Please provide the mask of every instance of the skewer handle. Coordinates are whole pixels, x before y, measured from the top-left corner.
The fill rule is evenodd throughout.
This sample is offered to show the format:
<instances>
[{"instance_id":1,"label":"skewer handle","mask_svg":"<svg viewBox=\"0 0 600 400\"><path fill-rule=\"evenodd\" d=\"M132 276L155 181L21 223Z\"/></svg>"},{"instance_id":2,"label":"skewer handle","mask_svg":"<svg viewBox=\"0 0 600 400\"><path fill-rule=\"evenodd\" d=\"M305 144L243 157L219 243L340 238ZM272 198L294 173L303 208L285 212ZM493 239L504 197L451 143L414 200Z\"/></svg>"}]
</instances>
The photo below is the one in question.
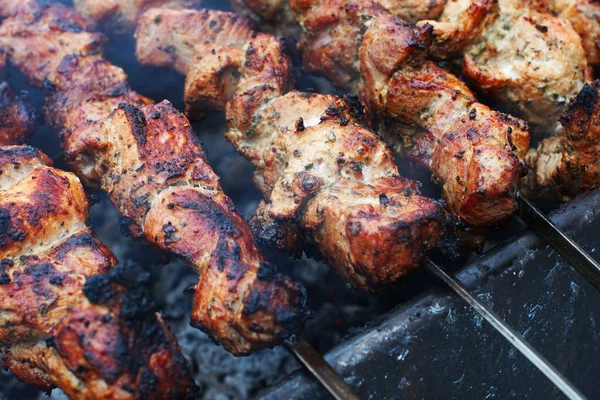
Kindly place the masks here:
<instances>
[{"instance_id":1,"label":"skewer handle","mask_svg":"<svg viewBox=\"0 0 600 400\"><path fill-rule=\"evenodd\" d=\"M517 193L517 201L519 209L519 215L536 234L545 241L580 274L600 292L600 264L576 243L564 233L534 205L520 193Z\"/></svg>"},{"instance_id":2,"label":"skewer handle","mask_svg":"<svg viewBox=\"0 0 600 400\"><path fill-rule=\"evenodd\" d=\"M323 357L302 337L294 341L290 341L286 342L286 347L298 360L319 382L329 393L335 400L360 400L357 395L347 384L343 379Z\"/></svg>"}]
</instances>

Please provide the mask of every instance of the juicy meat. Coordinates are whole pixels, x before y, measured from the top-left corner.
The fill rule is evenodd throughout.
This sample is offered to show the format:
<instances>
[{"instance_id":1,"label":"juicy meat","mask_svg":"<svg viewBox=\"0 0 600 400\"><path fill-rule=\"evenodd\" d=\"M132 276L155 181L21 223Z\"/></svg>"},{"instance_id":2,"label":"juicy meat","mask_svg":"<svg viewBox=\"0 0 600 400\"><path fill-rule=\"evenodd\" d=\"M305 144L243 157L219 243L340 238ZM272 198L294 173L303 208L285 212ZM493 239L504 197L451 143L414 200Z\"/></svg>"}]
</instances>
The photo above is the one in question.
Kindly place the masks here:
<instances>
[{"instance_id":1,"label":"juicy meat","mask_svg":"<svg viewBox=\"0 0 600 400\"><path fill-rule=\"evenodd\" d=\"M123 279L122 268L113 268L116 262L111 252L91 235L86 223L88 216L88 201L79 180L72 174L51 168L47 157L31 147L0 146L0 299L0 360L20 379L47 391L59 386L70 398L85 399L120 398L193 398L196 391L188 366L171 334L161 320L135 301L144 304L144 291L139 288L130 290Z\"/></svg>"},{"instance_id":2,"label":"juicy meat","mask_svg":"<svg viewBox=\"0 0 600 400\"><path fill-rule=\"evenodd\" d=\"M172 6L193 7L202 4L203 0L74 0L73 4L77 12L84 17L101 24L105 25L108 29L120 31L124 30L129 31L135 28L139 15L146 9L153 7L163 7Z\"/></svg>"},{"instance_id":3,"label":"juicy meat","mask_svg":"<svg viewBox=\"0 0 600 400\"><path fill-rule=\"evenodd\" d=\"M577 33L581 36L584 49L589 63L595 65L600 64L600 3L595 0L530 0L539 11L546 12L550 12L557 16L570 22Z\"/></svg>"},{"instance_id":4,"label":"juicy meat","mask_svg":"<svg viewBox=\"0 0 600 400\"><path fill-rule=\"evenodd\" d=\"M532 11L518 0L499 0L496 14L492 22L487 24L479 36L464 49L463 72L478 90L489 95L501 105L503 109L526 120L534 127L535 131L545 136L552 135L556 128L556 122L566 106L568 100L576 95L589 77L589 70L584 50L579 36L567 21L548 14Z\"/></svg>"},{"instance_id":5,"label":"juicy meat","mask_svg":"<svg viewBox=\"0 0 600 400\"><path fill-rule=\"evenodd\" d=\"M0 83L0 146L22 143L34 129L36 124L36 117L32 107L28 100L26 95L15 95L7 83Z\"/></svg>"},{"instance_id":6,"label":"juicy meat","mask_svg":"<svg viewBox=\"0 0 600 400\"><path fill-rule=\"evenodd\" d=\"M435 19L439 18L443 11L447 0L376 0L393 14L409 22L415 23L419 21Z\"/></svg>"},{"instance_id":7,"label":"juicy meat","mask_svg":"<svg viewBox=\"0 0 600 400\"><path fill-rule=\"evenodd\" d=\"M431 27L427 25L417 28L393 16L372 1L357 3L341 0L293 0L292 5L305 31L302 41L306 69L323 74L335 83L361 94L378 117L385 122L389 141L403 141L409 155L428 167L442 187L449 208L455 217L469 226L480 227L495 224L513 214L515 210L515 193L523 170L522 161L529 144L529 136L526 124L522 121L494 111L477 101L473 93L456 77L425 58L431 41Z\"/></svg>"},{"instance_id":8,"label":"juicy meat","mask_svg":"<svg viewBox=\"0 0 600 400\"><path fill-rule=\"evenodd\" d=\"M253 24L245 18L232 13L226 13L212 12L208 10L176 10L164 8L156 9L147 10L140 16L136 32L136 56L140 63L164 67L171 67L181 74L185 75L195 54L203 54L210 53L213 43L219 43L224 47L241 48L253 34Z\"/></svg>"},{"instance_id":9,"label":"juicy meat","mask_svg":"<svg viewBox=\"0 0 600 400\"><path fill-rule=\"evenodd\" d=\"M155 105L130 89L124 72L100 57L98 48L82 47L72 53L73 44L93 36L65 6L54 5L28 12L37 15L34 20L24 9L0 25L0 44L7 48L15 63L28 78L38 77L41 69L47 70L43 78L46 95L46 119L59 131L72 166L85 183L102 188L120 212L123 230L135 237L143 237L149 242L184 259L200 273L195 295L192 323L201 328L235 354L243 355L279 343L300 328L306 318L304 291L301 287L276 273L257 248L249 227L220 188L219 180L208 164L201 147L187 119L166 101ZM55 23L52 31L47 30L48 21ZM33 55L27 48L35 45L36 51ZM62 43L68 34L70 44Z\"/></svg>"},{"instance_id":10,"label":"juicy meat","mask_svg":"<svg viewBox=\"0 0 600 400\"><path fill-rule=\"evenodd\" d=\"M432 46L432 54L436 57L443 59L449 59L458 54L474 39L480 35L485 26L493 19L494 11L497 10L497 4L498 0L456 0L447 2L439 18L425 18L417 23L420 27L430 23L433 27L434 40Z\"/></svg>"},{"instance_id":11,"label":"juicy meat","mask_svg":"<svg viewBox=\"0 0 600 400\"><path fill-rule=\"evenodd\" d=\"M590 84L586 84L578 95L573 99L560 119L563 130L562 136L548 138L541 142L537 149L532 149L528 156L528 162L531 167L531 171L523 183L523 190L532 197L540 197L563 201L569 200L581 192L600 187L600 167L597 161L600 155L600 80Z\"/></svg>"},{"instance_id":12,"label":"juicy meat","mask_svg":"<svg viewBox=\"0 0 600 400\"><path fill-rule=\"evenodd\" d=\"M420 195L418 185L399 176L390 151L376 135L364 127L363 107L356 97L341 98L310 93L288 92L291 85L291 62L279 40L267 34L254 34L244 43L221 43L216 37L213 43L202 43L201 52L190 58L186 82L186 103L195 105L194 114L209 108L225 108L229 131L227 137L237 150L256 166L255 182L265 198L254 215L252 225L259 238L268 243L296 254L301 252L305 236L309 236L332 267L354 285L365 290L377 290L397 280L417 267L422 253L436 246L444 230L444 212L439 204ZM217 19L231 21L232 14L213 11L194 12L190 11L155 9L142 16L137 30L138 50L153 42L175 47L172 53L177 54L182 43L199 43L200 39L191 32L177 29L184 18L199 18L207 13L206 24ZM161 53L157 47L152 53L158 56L142 58L142 63L151 64ZM219 33L230 40L231 35L224 30ZM161 28L152 27L152 21L158 20Z\"/></svg>"}]
</instances>

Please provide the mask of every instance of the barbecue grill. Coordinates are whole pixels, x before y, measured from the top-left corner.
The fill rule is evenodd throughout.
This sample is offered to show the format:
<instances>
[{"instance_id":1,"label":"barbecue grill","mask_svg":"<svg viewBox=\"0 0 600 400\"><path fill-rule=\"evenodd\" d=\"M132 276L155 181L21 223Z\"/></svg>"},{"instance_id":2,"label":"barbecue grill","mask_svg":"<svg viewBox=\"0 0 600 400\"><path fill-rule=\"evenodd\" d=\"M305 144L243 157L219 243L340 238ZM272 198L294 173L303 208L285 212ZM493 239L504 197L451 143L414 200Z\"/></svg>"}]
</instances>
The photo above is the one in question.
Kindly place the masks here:
<instances>
[{"instance_id":1,"label":"barbecue grill","mask_svg":"<svg viewBox=\"0 0 600 400\"><path fill-rule=\"evenodd\" d=\"M362 398L559 398L560 392L472 309L423 270L396 287L374 297L358 293L350 289L323 264L310 259L292 260L282 254L268 254L282 269L305 285L315 317L304 332L308 339L346 379ZM600 295L558 255L532 233L523 231L524 225L514 220L493 235L482 258L463 256L444 266L456 270L458 278L530 342L579 389L590 398L594 397L593 377L600 371L596 305L600 302ZM144 251L145 247L119 234L118 215L105 197L98 193L98 202L93 211L92 223L99 238L109 245L120 260L132 260L146 267L152 273L156 298L163 301L162 308L186 354L196 368L196 377L203 387L206 398L327 398L326 392L281 348L264 351L248 358L236 359L188 324L189 303L183 290L194 283L194 275L176 261L166 269L164 256ZM261 196L250 183L252 167L223 139L224 123L223 114L214 113L193 127L203 141L211 164L222 179L224 190L247 217L254 210ZM126 70L134 89L153 99L167 98L182 110L183 78L167 70L139 66L133 56L134 43L130 37L113 35L107 50L107 58ZM583 195L557 211L553 219L568 234L593 255L600 244L600 237L594 233L600 225L597 213L600 191ZM53 157L58 167L63 168L60 147L48 127L40 127L30 143ZM32 398L40 394L6 374L0 376L0 399ZM300 87L315 88L322 93L334 92L323 80L300 75ZM26 85L17 71L9 69L8 78L14 86L32 91L33 97L41 102L41 93ZM402 172L427 181L413 166L403 166ZM205 5L210 8L228 9L228 3L214 0ZM424 188L429 195L439 196L435 186ZM57 389L51 396L61 398Z\"/></svg>"}]
</instances>

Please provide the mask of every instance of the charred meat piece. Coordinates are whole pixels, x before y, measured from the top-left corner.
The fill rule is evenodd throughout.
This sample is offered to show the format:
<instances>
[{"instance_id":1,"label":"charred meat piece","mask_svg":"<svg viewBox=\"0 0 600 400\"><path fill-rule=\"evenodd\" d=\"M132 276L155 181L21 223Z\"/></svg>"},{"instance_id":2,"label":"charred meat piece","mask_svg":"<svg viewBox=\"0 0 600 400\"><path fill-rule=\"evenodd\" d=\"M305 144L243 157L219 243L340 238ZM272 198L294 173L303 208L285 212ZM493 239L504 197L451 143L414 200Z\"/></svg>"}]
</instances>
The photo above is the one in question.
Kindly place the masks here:
<instances>
[{"instance_id":1,"label":"charred meat piece","mask_svg":"<svg viewBox=\"0 0 600 400\"><path fill-rule=\"evenodd\" d=\"M268 243L296 254L300 254L306 234L314 241L331 266L355 286L365 290L377 290L397 280L417 267L422 253L435 246L443 234L445 215L439 204L420 195L418 185L399 176L390 151L376 135L364 127L363 104L354 96L343 99L333 96L288 91L292 86L290 61L280 41L267 34L254 34L242 44L232 39L240 29L234 26L219 32L227 41L204 42L192 32L178 28L185 17L199 21L232 21L232 14L214 11L196 11L153 9L143 14L136 32L138 53L144 51L145 56L140 58L141 63L154 65L165 45L174 46L173 53L181 56L173 60L173 65L181 65L181 61L188 62L186 82L186 103L193 116L212 108L225 108L229 131L226 138L256 167L255 182L265 198L254 215L252 225L259 238ZM190 57L183 43L198 43L198 53ZM152 49L147 43L160 43ZM152 26L159 19L160 28ZM203 32L202 25L196 25L198 31Z\"/></svg>"},{"instance_id":2,"label":"charred meat piece","mask_svg":"<svg viewBox=\"0 0 600 400\"><path fill-rule=\"evenodd\" d=\"M135 237L142 237L159 248L179 256L197 270L200 275L195 294L192 323L206 332L232 352L241 355L275 345L300 329L307 316L304 289L276 273L257 248L250 228L221 189L218 178L208 164L202 149L187 119L168 102L150 105L150 101L130 89L124 72L100 57L98 48L74 46L97 34L89 33L74 13L60 4L47 7L20 11L4 21L0 28L0 43L8 49L13 61L32 82L38 83L43 79L47 97L45 109L47 120L59 131L72 166L85 183L104 189L121 214L123 231ZM48 21L55 25L49 32ZM27 50L35 46L34 54ZM46 72L42 79L41 69Z\"/></svg>"},{"instance_id":3,"label":"charred meat piece","mask_svg":"<svg viewBox=\"0 0 600 400\"><path fill-rule=\"evenodd\" d=\"M70 398L83 399L122 398L129 399L193 398L197 391L188 365L172 335L159 317L143 304L149 304L141 287L130 290L125 283L123 266L113 269L116 261L110 250L92 236L85 222L88 217L88 202L80 182L74 175L51 168L47 157L31 147L5 146L0 148L0 296L0 357L4 366L25 382L47 391L59 386ZM142 275L144 271L126 271Z\"/></svg>"},{"instance_id":4,"label":"charred meat piece","mask_svg":"<svg viewBox=\"0 0 600 400\"><path fill-rule=\"evenodd\" d=\"M483 227L496 224L515 212L515 195L519 180L524 171L522 160L530 143L527 125L522 121L494 111L477 101L473 93L456 77L425 58L431 41L431 26L417 28L391 15L377 3L370 1L358 3L341 0L291 1L305 32L301 44L307 69L323 74L333 82L361 94L373 111L386 125L384 131L390 142L402 142L408 154L429 168L443 189L444 197L455 218L472 227Z\"/></svg>"},{"instance_id":5,"label":"charred meat piece","mask_svg":"<svg viewBox=\"0 0 600 400\"><path fill-rule=\"evenodd\" d=\"M563 130L562 136L548 138L541 142L537 149L532 149L528 156L528 162L531 167L531 171L524 181L524 191L531 197L538 197L562 201L567 201L580 193L600 186L600 167L597 161L600 155L600 80L590 84L586 84L579 94L573 99L560 119Z\"/></svg>"}]
</instances>

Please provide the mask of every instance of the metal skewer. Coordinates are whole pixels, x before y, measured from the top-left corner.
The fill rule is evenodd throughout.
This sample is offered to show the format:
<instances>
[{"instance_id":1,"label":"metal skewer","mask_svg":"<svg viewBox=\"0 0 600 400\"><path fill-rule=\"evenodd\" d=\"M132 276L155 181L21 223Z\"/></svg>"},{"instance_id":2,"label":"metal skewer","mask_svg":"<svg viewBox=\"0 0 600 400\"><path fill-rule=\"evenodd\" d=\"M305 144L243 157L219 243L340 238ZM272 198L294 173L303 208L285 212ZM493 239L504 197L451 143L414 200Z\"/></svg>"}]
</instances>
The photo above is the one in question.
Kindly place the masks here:
<instances>
[{"instance_id":1,"label":"metal skewer","mask_svg":"<svg viewBox=\"0 0 600 400\"><path fill-rule=\"evenodd\" d=\"M329 393L335 400L360 400L357 395L347 384L343 379L323 357L302 337L296 340L286 342L286 347L298 360L319 382Z\"/></svg>"},{"instance_id":2,"label":"metal skewer","mask_svg":"<svg viewBox=\"0 0 600 400\"><path fill-rule=\"evenodd\" d=\"M517 193L517 202L520 216L533 232L545 241L578 272L600 292L600 264L595 260L575 242L564 233L534 205L520 193Z\"/></svg>"},{"instance_id":3,"label":"metal skewer","mask_svg":"<svg viewBox=\"0 0 600 400\"><path fill-rule=\"evenodd\" d=\"M428 271L440 279L445 283L487 321L503 336L560 390L568 398L572 400L582 400L586 398L558 371L517 332L503 321L500 318L497 314L471 294L468 291L459 281L449 275L431 260L426 257L425 267Z\"/></svg>"}]
</instances>

